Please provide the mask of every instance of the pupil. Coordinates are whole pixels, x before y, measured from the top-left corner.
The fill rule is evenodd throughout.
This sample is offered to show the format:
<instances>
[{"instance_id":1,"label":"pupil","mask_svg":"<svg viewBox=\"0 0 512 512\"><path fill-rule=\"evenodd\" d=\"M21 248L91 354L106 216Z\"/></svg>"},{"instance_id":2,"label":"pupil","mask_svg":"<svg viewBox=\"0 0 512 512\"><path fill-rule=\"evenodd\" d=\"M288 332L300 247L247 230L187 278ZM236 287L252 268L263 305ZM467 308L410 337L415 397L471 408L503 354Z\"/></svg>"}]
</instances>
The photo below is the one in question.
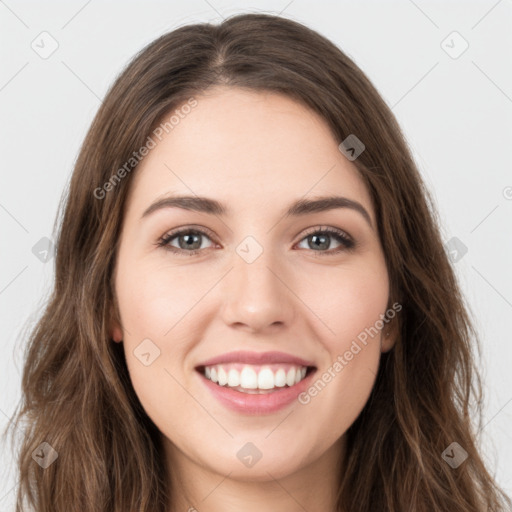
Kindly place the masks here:
<instances>
[{"instance_id":1,"label":"pupil","mask_svg":"<svg viewBox=\"0 0 512 512\"><path fill-rule=\"evenodd\" d=\"M186 239L185 244L185 248L191 248L191 246L199 240L199 235L195 234L186 234L188 235L183 235L183 238Z\"/></svg>"},{"instance_id":2,"label":"pupil","mask_svg":"<svg viewBox=\"0 0 512 512\"><path fill-rule=\"evenodd\" d=\"M328 249L329 245L328 237L324 235L312 235L313 243L317 248L321 246L322 246L322 248ZM323 240L323 243L322 241L318 242L319 239Z\"/></svg>"}]
</instances>

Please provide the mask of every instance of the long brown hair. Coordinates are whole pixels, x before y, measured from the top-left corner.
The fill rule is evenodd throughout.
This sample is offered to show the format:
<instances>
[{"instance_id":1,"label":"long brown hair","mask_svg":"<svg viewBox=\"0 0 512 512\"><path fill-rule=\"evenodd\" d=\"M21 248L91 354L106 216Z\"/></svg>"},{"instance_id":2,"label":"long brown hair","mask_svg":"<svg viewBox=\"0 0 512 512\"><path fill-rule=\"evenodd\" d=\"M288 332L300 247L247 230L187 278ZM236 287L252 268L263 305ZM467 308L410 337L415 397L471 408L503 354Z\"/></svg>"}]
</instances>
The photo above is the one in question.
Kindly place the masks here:
<instances>
[{"instance_id":1,"label":"long brown hair","mask_svg":"<svg viewBox=\"0 0 512 512\"><path fill-rule=\"evenodd\" d=\"M503 511L510 501L488 472L479 453L477 429L482 426L482 389L474 358L479 342L440 236L438 215L392 112L357 65L326 38L297 22L261 13L232 16L219 25L199 24L184 26L156 39L133 59L108 91L80 150L59 222L55 264L55 284L44 313L30 334L22 380L22 395L12 426L24 425L25 433L19 451L18 512L27 504L39 511L168 511L172 495L158 430L146 414L132 388L121 344L111 342L109 331L110 319L118 316L112 279L126 198L137 165L125 166L165 116L214 84L283 93L304 104L324 118L339 142L354 133L366 149L354 162L371 195L391 283L390 303L398 302L404 307L397 317L398 338L393 349L383 355L375 386L361 414L347 432L347 451L343 474L339 474L338 511L362 512L385 511L430 512L434 510L456 512ZM441 454L456 441L469 456L458 468L448 464ZM33 452L51 448L59 457L45 469L35 462Z\"/></svg>"}]
</instances>

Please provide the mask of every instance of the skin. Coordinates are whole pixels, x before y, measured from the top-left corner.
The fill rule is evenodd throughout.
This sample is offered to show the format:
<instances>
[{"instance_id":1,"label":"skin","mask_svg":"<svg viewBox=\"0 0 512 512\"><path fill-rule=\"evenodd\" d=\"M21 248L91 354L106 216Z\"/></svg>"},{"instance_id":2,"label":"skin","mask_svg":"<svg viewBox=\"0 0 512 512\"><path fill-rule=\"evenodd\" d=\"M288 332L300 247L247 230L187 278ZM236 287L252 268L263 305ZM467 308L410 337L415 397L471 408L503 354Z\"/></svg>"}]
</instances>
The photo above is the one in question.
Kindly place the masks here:
<instances>
[{"instance_id":1,"label":"skin","mask_svg":"<svg viewBox=\"0 0 512 512\"><path fill-rule=\"evenodd\" d=\"M389 306L389 280L370 196L354 165L339 151L337 142L322 117L284 95L218 87L196 97L198 105L146 155L133 178L122 229L115 270L115 285L120 321L111 321L112 340L123 343L131 380L142 405L162 433L174 491L172 511L251 511L271 510L279 512L333 510L345 446L345 433L366 404L375 380L381 353L394 346L394 331L387 337L380 331L306 406L296 402L276 413L254 416L232 412L212 397L194 367L209 358L238 349L263 352L277 349L315 362L318 377L349 349L356 336L379 320ZM372 228L360 213L346 207L287 219L281 214L293 200L336 194L360 202L370 215ZM143 212L156 200L171 194L207 196L223 202L233 213L224 217L177 208L163 208L141 219ZM197 229L207 228L214 234L199 237L199 254L175 254L156 243L172 229L192 226ZM340 229L356 241L356 250L348 251L331 235L324 247L317 250L305 230L327 226ZM237 254L236 247L250 234L260 245L264 252L250 265ZM136 347L147 337L160 349L160 355L147 367L133 354ZM249 440L262 452L262 458L249 469L235 455ZM179 249L179 236L169 243Z\"/></svg>"}]
</instances>

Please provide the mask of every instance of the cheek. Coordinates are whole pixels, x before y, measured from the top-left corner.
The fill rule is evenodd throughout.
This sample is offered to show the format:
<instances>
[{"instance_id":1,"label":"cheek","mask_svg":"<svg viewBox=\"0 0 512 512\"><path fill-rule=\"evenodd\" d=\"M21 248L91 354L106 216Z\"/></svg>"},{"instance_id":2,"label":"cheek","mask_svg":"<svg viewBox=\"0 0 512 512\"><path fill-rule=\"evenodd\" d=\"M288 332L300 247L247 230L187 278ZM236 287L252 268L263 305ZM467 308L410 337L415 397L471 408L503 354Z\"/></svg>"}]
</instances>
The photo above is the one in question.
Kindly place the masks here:
<instances>
[{"instance_id":1,"label":"cheek","mask_svg":"<svg viewBox=\"0 0 512 512\"><path fill-rule=\"evenodd\" d=\"M318 415L326 415L326 420L337 426L336 435L348 428L363 408L371 392L378 369L381 354L380 345L382 318L386 311L389 290L387 272L383 263L377 262L373 265L339 269L330 273L329 286L324 288L310 286L304 293L309 293L309 303L316 304L314 310L326 328L321 328L319 336L328 355L323 366L319 368L311 386L299 402Z\"/></svg>"},{"instance_id":2,"label":"cheek","mask_svg":"<svg viewBox=\"0 0 512 512\"><path fill-rule=\"evenodd\" d=\"M164 340L179 332L178 328L180 320L198 304L208 287L194 272L186 271L180 271L180 267L157 263L142 265L120 265L116 287L122 321L125 328L129 331L132 338L152 337Z\"/></svg>"},{"instance_id":3,"label":"cheek","mask_svg":"<svg viewBox=\"0 0 512 512\"><path fill-rule=\"evenodd\" d=\"M161 431L171 432L179 431L183 420L171 411L192 409L192 404L188 394L183 392L183 386L188 387L188 376L183 374L183 367L191 342L189 318L192 309L204 292L196 280L190 278L190 273L181 272L175 267L164 267L160 264L135 264L126 260L119 263L116 288L121 318L124 330L123 342L126 360L131 382L138 397L146 412ZM196 421L201 419L198 414Z\"/></svg>"},{"instance_id":4,"label":"cheek","mask_svg":"<svg viewBox=\"0 0 512 512\"><path fill-rule=\"evenodd\" d=\"M360 336L363 340L365 331L369 339L377 339L374 328L371 335L365 330L372 328L385 312L388 301L389 290L387 270L383 262L376 260L372 262L360 262L334 269L330 267L329 272L315 275L304 284L300 292L300 296L321 321L325 328L322 332L322 339L331 356L347 350L352 340ZM379 321L378 326L382 327Z\"/></svg>"}]
</instances>

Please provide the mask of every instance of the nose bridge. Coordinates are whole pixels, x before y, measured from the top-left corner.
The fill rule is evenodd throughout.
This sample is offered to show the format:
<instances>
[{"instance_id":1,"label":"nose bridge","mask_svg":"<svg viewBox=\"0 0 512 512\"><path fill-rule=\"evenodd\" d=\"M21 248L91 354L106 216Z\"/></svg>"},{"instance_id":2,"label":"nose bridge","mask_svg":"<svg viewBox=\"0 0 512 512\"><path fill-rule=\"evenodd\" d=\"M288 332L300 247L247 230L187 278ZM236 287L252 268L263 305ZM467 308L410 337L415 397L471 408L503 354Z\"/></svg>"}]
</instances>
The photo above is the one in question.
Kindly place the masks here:
<instances>
[{"instance_id":1,"label":"nose bridge","mask_svg":"<svg viewBox=\"0 0 512 512\"><path fill-rule=\"evenodd\" d=\"M239 244L233 257L233 266L227 277L224 293L224 309L225 321L230 324L244 324L254 330L260 330L277 323L289 323L292 313L291 294L284 282L284 276L280 276L280 265L276 261L272 250L264 247L251 237L247 237Z\"/></svg>"}]
</instances>

